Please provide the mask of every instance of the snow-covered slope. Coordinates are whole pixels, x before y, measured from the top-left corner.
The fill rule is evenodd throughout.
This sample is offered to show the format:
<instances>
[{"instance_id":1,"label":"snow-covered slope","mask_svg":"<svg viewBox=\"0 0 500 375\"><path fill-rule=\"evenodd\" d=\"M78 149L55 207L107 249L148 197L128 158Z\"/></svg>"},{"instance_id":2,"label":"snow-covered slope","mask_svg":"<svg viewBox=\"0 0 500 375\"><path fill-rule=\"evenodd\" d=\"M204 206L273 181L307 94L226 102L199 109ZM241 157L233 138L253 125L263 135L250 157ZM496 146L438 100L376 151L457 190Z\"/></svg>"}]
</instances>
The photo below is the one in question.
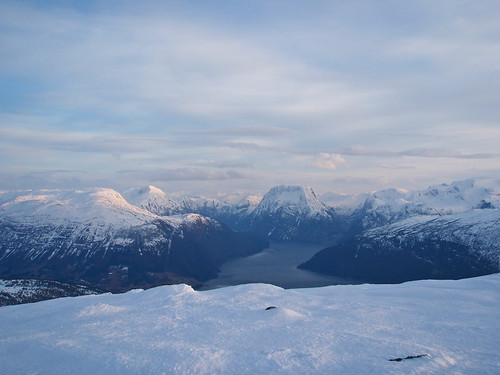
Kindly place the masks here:
<instances>
[{"instance_id":1,"label":"snow-covered slope","mask_svg":"<svg viewBox=\"0 0 500 375\"><path fill-rule=\"evenodd\" d=\"M141 252L157 252L156 245L159 241L167 245L175 232L180 230L178 224L130 204L118 193L112 189L96 188L80 190L40 190L27 193L23 192L0 206L0 220L5 230L9 226L35 232L32 238L23 238L29 241L31 248L26 255L33 258L75 255L89 257L102 249L121 248L132 241L129 231L158 234L154 241L144 241ZM26 250L14 243L18 237L17 231L4 232L0 238L4 245L4 253L0 252L0 260ZM159 233L158 226L160 220L168 230ZM65 238L59 238L62 233L66 233ZM60 241L65 242L67 246L62 246ZM91 244L100 243L98 247ZM11 240L10 246L5 245ZM59 243L54 248L54 242Z\"/></svg>"},{"instance_id":2,"label":"snow-covered slope","mask_svg":"<svg viewBox=\"0 0 500 375\"><path fill-rule=\"evenodd\" d=\"M367 230L342 243L320 251L312 259L299 266L301 268L336 276L347 277L369 282L395 283L409 280L435 278L439 279L448 278L454 279L488 274L500 271L500 209L475 209L450 215L418 215Z\"/></svg>"},{"instance_id":3,"label":"snow-covered slope","mask_svg":"<svg viewBox=\"0 0 500 375\"><path fill-rule=\"evenodd\" d=\"M320 199L327 205L333 208L338 214L347 215L351 215L360 210L363 206L366 200L370 195L370 193L365 193L354 195L343 194L332 192L329 192L321 194Z\"/></svg>"},{"instance_id":4,"label":"snow-covered slope","mask_svg":"<svg viewBox=\"0 0 500 375\"><path fill-rule=\"evenodd\" d=\"M81 278L94 285L111 290L117 290L139 285L149 286L174 281L194 282L214 277L221 262L230 258L255 252L262 248L250 239L236 234L214 220L202 218L198 215L187 215L172 217L164 217L130 204L117 192L110 189L98 188L72 191L68 190L45 190L2 194L0 209L0 276L11 278L53 278L64 281L79 282Z\"/></svg>"},{"instance_id":5,"label":"snow-covered slope","mask_svg":"<svg viewBox=\"0 0 500 375\"><path fill-rule=\"evenodd\" d=\"M396 285L335 286L312 289L287 290L264 284L245 285L202 292L197 292L185 285L167 286L117 295L85 296L0 308L0 356L2 360L2 372L9 374L43 373L52 374L271 374L498 374L498 351L500 332L500 275L456 281L422 281ZM402 358L424 355L410 360Z\"/></svg>"},{"instance_id":6,"label":"snow-covered slope","mask_svg":"<svg viewBox=\"0 0 500 375\"><path fill-rule=\"evenodd\" d=\"M227 213L232 210L232 205L214 198L211 198L203 196L186 196L181 199L180 205L183 213L197 213L209 217L216 218Z\"/></svg>"},{"instance_id":7,"label":"snow-covered slope","mask_svg":"<svg viewBox=\"0 0 500 375\"><path fill-rule=\"evenodd\" d=\"M361 218L364 228L374 227L418 215L449 215L463 212L478 208L500 208L500 181L481 179L471 179L448 184L435 185L421 191L410 191L402 189L388 189L371 193L358 213Z\"/></svg>"},{"instance_id":8,"label":"snow-covered slope","mask_svg":"<svg viewBox=\"0 0 500 375\"><path fill-rule=\"evenodd\" d=\"M303 186L287 186L283 185L272 188L263 198L254 211L253 214L257 216L270 215L278 215L282 217L289 217L293 216L303 218L329 218L331 214L331 210L321 201L317 197L312 188Z\"/></svg>"},{"instance_id":9,"label":"snow-covered slope","mask_svg":"<svg viewBox=\"0 0 500 375\"><path fill-rule=\"evenodd\" d=\"M146 187L129 189L123 192L124 198L131 204L149 211L160 216L167 216L181 213L181 209L180 205L169 197L161 190L153 186L148 186Z\"/></svg>"},{"instance_id":10,"label":"snow-covered slope","mask_svg":"<svg viewBox=\"0 0 500 375\"><path fill-rule=\"evenodd\" d=\"M348 224L337 216L332 208L322 202L310 187L296 186L279 186L271 189L254 209L240 219L238 226L274 239L311 241L315 242L328 243L345 234Z\"/></svg>"},{"instance_id":11,"label":"snow-covered slope","mask_svg":"<svg viewBox=\"0 0 500 375\"><path fill-rule=\"evenodd\" d=\"M500 262L500 209L475 209L451 215L433 216L417 216L394 223L366 231L361 236L381 243L385 241L396 241L400 243L406 241L442 240L466 246L471 252L483 257L490 259L492 263ZM500 272L500 263L498 269Z\"/></svg>"},{"instance_id":12,"label":"snow-covered slope","mask_svg":"<svg viewBox=\"0 0 500 375\"><path fill-rule=\"evenodd\" d=\"M250 195L246 196L241 199L234 205L236 210L245 214L249 214L251 213L256 209L263 198L262 196L254 195Z\"/></svg>"},{"instance_id":13,"label":"snow-covered slope","mask_svg":"<svg viewBox=\"0 0 500 375\"><path fill-rule=\"evenodd\" d=\"M141 209L130 204L117 192L111 189L103 188L93 188L78 190L42 190L11 192L7 192L1 195L0 202L0 215L5 218L9 218L20 222L25 221L31 222L34 220L49 221L55 224L62 224L70 222L86 222L94 227L98 227L105 223L106 224L119 226L126 225L132 226L158 217L148 211Z\"/></svg>"},{"instance_id":14,"label":"snow-covered slope","mask_svg":"<svg viewBox=\"0 0 500 375\"><path fill-rule=\"evenodd\" d=\"M320 242L328 242L338 235L339 230L333 210L318 199L311 187L295 186L280 186L272 188L264 197L253 195L245 196L238 201L231 203L201 196L197 197L185 197L181 203L183 212L194 212L211 217L223 222L235 230L243 232L253 232L265 237L277 239L295 239Z\"/></svg>"}]
</instances>

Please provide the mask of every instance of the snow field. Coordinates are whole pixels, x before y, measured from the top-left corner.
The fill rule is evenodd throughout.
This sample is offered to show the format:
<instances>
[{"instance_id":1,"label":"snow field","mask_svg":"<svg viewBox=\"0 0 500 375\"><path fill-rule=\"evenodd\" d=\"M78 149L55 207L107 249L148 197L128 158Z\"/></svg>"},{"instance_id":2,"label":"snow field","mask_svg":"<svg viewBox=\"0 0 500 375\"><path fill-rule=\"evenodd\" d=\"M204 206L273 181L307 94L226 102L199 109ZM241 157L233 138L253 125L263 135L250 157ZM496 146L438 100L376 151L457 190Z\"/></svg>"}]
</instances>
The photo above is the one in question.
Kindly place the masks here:
<instances>
[{"instance_id":1,"label":"snow field","mask_svg":"<svg viewBox=\"0 0 500 375\"><path fill-rule=\"evenodd\" d=\"M142 291L136 290L123 294L76 297L0 308L0 356L2 360L2 374L89 374L266 374L451 374L497 374L500 368L498 349L500 342L500 322L498 313L500 305L500 274L458 281L421 281L395 285L334 286L321 288L288 290L266 284L252 284L198 292L185 285L165 286ZM429 353L429 357L392 362L387 359ZM267 306L278 307L266 311Z\"/></svg>"}]
</instances>

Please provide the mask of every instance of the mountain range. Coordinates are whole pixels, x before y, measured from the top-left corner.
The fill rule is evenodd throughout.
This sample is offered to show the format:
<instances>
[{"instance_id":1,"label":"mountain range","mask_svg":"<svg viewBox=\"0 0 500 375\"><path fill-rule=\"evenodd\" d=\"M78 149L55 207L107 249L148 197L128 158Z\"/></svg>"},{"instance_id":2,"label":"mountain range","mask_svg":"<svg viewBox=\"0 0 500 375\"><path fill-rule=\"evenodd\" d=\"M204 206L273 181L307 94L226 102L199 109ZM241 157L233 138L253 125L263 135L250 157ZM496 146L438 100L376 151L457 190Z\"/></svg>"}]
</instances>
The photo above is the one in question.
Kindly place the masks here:
<instances>
[{"instance_id":1,"label":"mountain range","mask_svg":"<svg viewBox=\"0 0 500 375\"><path fill-rule=\"evenodd\" d=\"M4 278L36 278L89 284L106 290L117 291L127 290L133 287L147 287L164 283L185 282L195 285L200 281L216 277L220 264L233 257L252 254L266 247L266 242L244 234L235 233L224 224L197 214L187 214L171 216L161 216L129 203L115 190L98 188L78 190L49 190L6 192L0 195L0 275Z\"/></svg>"},{"instance_id":2,"label":"mountain range","mask_svg":"<svg viewBox=\"0 0 500 375\"><path fill-rule=\"evenodd\" d=\"M486 180L468 180L447 184L437 185L421 191L409 191L398 189L384 190L367 195L363 203L347 198L350 202L356 202L357 206L350 206L351 214L359 229L359 233L347 240L319 252L310 260L299 266L301 268L337 276L348 277L368 282L392 283L418 279L438 278L438 279L470 277L498 272L500 268L500 192L498 181Z\"/></svg>"},{"instance_id":3,"label":"mountain range","mask_svg":"<svg viewBox=\"0 0 500 375\"><path fill-rule=\"evenodd\" d=\"M109 290L118 291L175 282L185 282L194 285L216 276L221 264L232 258L256 253L267 246L267 239L311 241L325 244L326 248L300 267L308 270L370 282L397 282L426 278L458 278L498 272L500 255L500 182L496 180L470 180L438 185L416 191L389 189L353 196L331 193L319 196L308 186L276 186L263 196L250 195L231 202L212 198L187 196L172 198L158 188L151 186L126 190L121 194L111 189L47 190L0 192L0 278L39 278L87 284Z\"/></svg>"}]
</instances>

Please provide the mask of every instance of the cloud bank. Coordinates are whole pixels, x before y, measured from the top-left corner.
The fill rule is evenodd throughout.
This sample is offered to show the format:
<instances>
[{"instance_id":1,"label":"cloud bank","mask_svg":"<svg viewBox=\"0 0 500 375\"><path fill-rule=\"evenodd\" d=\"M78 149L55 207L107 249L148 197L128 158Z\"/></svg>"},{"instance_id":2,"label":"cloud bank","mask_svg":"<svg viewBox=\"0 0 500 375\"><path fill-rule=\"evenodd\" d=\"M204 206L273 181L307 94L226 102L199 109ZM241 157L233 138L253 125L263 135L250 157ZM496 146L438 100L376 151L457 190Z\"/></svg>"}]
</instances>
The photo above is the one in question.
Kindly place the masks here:
<instances>
[{"instance_id":1,"label":"cloud bank","mask_svg":"<svg viewBox=\"0 0 500 375\"><path fill-rule=\"evenodd\" d=\"M160 181L185 181L185 190L205 184L207 189L266 189L278 183L308 184L323 189L354 191L392 186L419 187L448 180L499 173L500 103L500 7L497 2L416 1L409 2L386 1L383 6L369 1L349 2L317 1L313 5L299 2L202 2L152 1L139 2L28 2L0 1L0 188L28 188L58 181L67 185L116 182L144 184L156 175Z\"/></svg>"}]
</instances>

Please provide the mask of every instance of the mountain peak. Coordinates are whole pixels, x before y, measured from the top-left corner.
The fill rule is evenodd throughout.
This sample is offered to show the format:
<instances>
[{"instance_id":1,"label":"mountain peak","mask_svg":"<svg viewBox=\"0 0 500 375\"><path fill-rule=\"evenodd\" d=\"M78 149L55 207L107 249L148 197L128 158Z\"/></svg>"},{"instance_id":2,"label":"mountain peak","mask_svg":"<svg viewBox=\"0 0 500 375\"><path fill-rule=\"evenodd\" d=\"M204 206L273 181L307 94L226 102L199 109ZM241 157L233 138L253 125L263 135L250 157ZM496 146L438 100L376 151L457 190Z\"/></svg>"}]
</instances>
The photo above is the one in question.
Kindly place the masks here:
<instances>
[{"instance_id":1,"label":"mountain peak","mask_svg":"<svg viewBox=\"0 0 500 375\"><path fill-rule=\"evenodd\" d=\"M154 186L149 185L144 187L134 188L129 189L123 192L125 199L131 204L149 211L157 215L163 216L167 216L178 213L180 210L179 205L174 201L164 192L160 189Z\"/></svg>"},{"instance_id":2,"label":"mountain peak","mask_svg":"<svg viewBox=\"0 0 500 375\"><path fill-rule=\"evenodd\" d=\"M277 213L279 211L283 214L290 216L295 215L320 216L328 216L328 208L315 194L311 187L305 186L282 185L271 188L269 192L265 194L261 201L255 210L256 214L264 213L271 214Z\"/></svg>"}]
</instances>

